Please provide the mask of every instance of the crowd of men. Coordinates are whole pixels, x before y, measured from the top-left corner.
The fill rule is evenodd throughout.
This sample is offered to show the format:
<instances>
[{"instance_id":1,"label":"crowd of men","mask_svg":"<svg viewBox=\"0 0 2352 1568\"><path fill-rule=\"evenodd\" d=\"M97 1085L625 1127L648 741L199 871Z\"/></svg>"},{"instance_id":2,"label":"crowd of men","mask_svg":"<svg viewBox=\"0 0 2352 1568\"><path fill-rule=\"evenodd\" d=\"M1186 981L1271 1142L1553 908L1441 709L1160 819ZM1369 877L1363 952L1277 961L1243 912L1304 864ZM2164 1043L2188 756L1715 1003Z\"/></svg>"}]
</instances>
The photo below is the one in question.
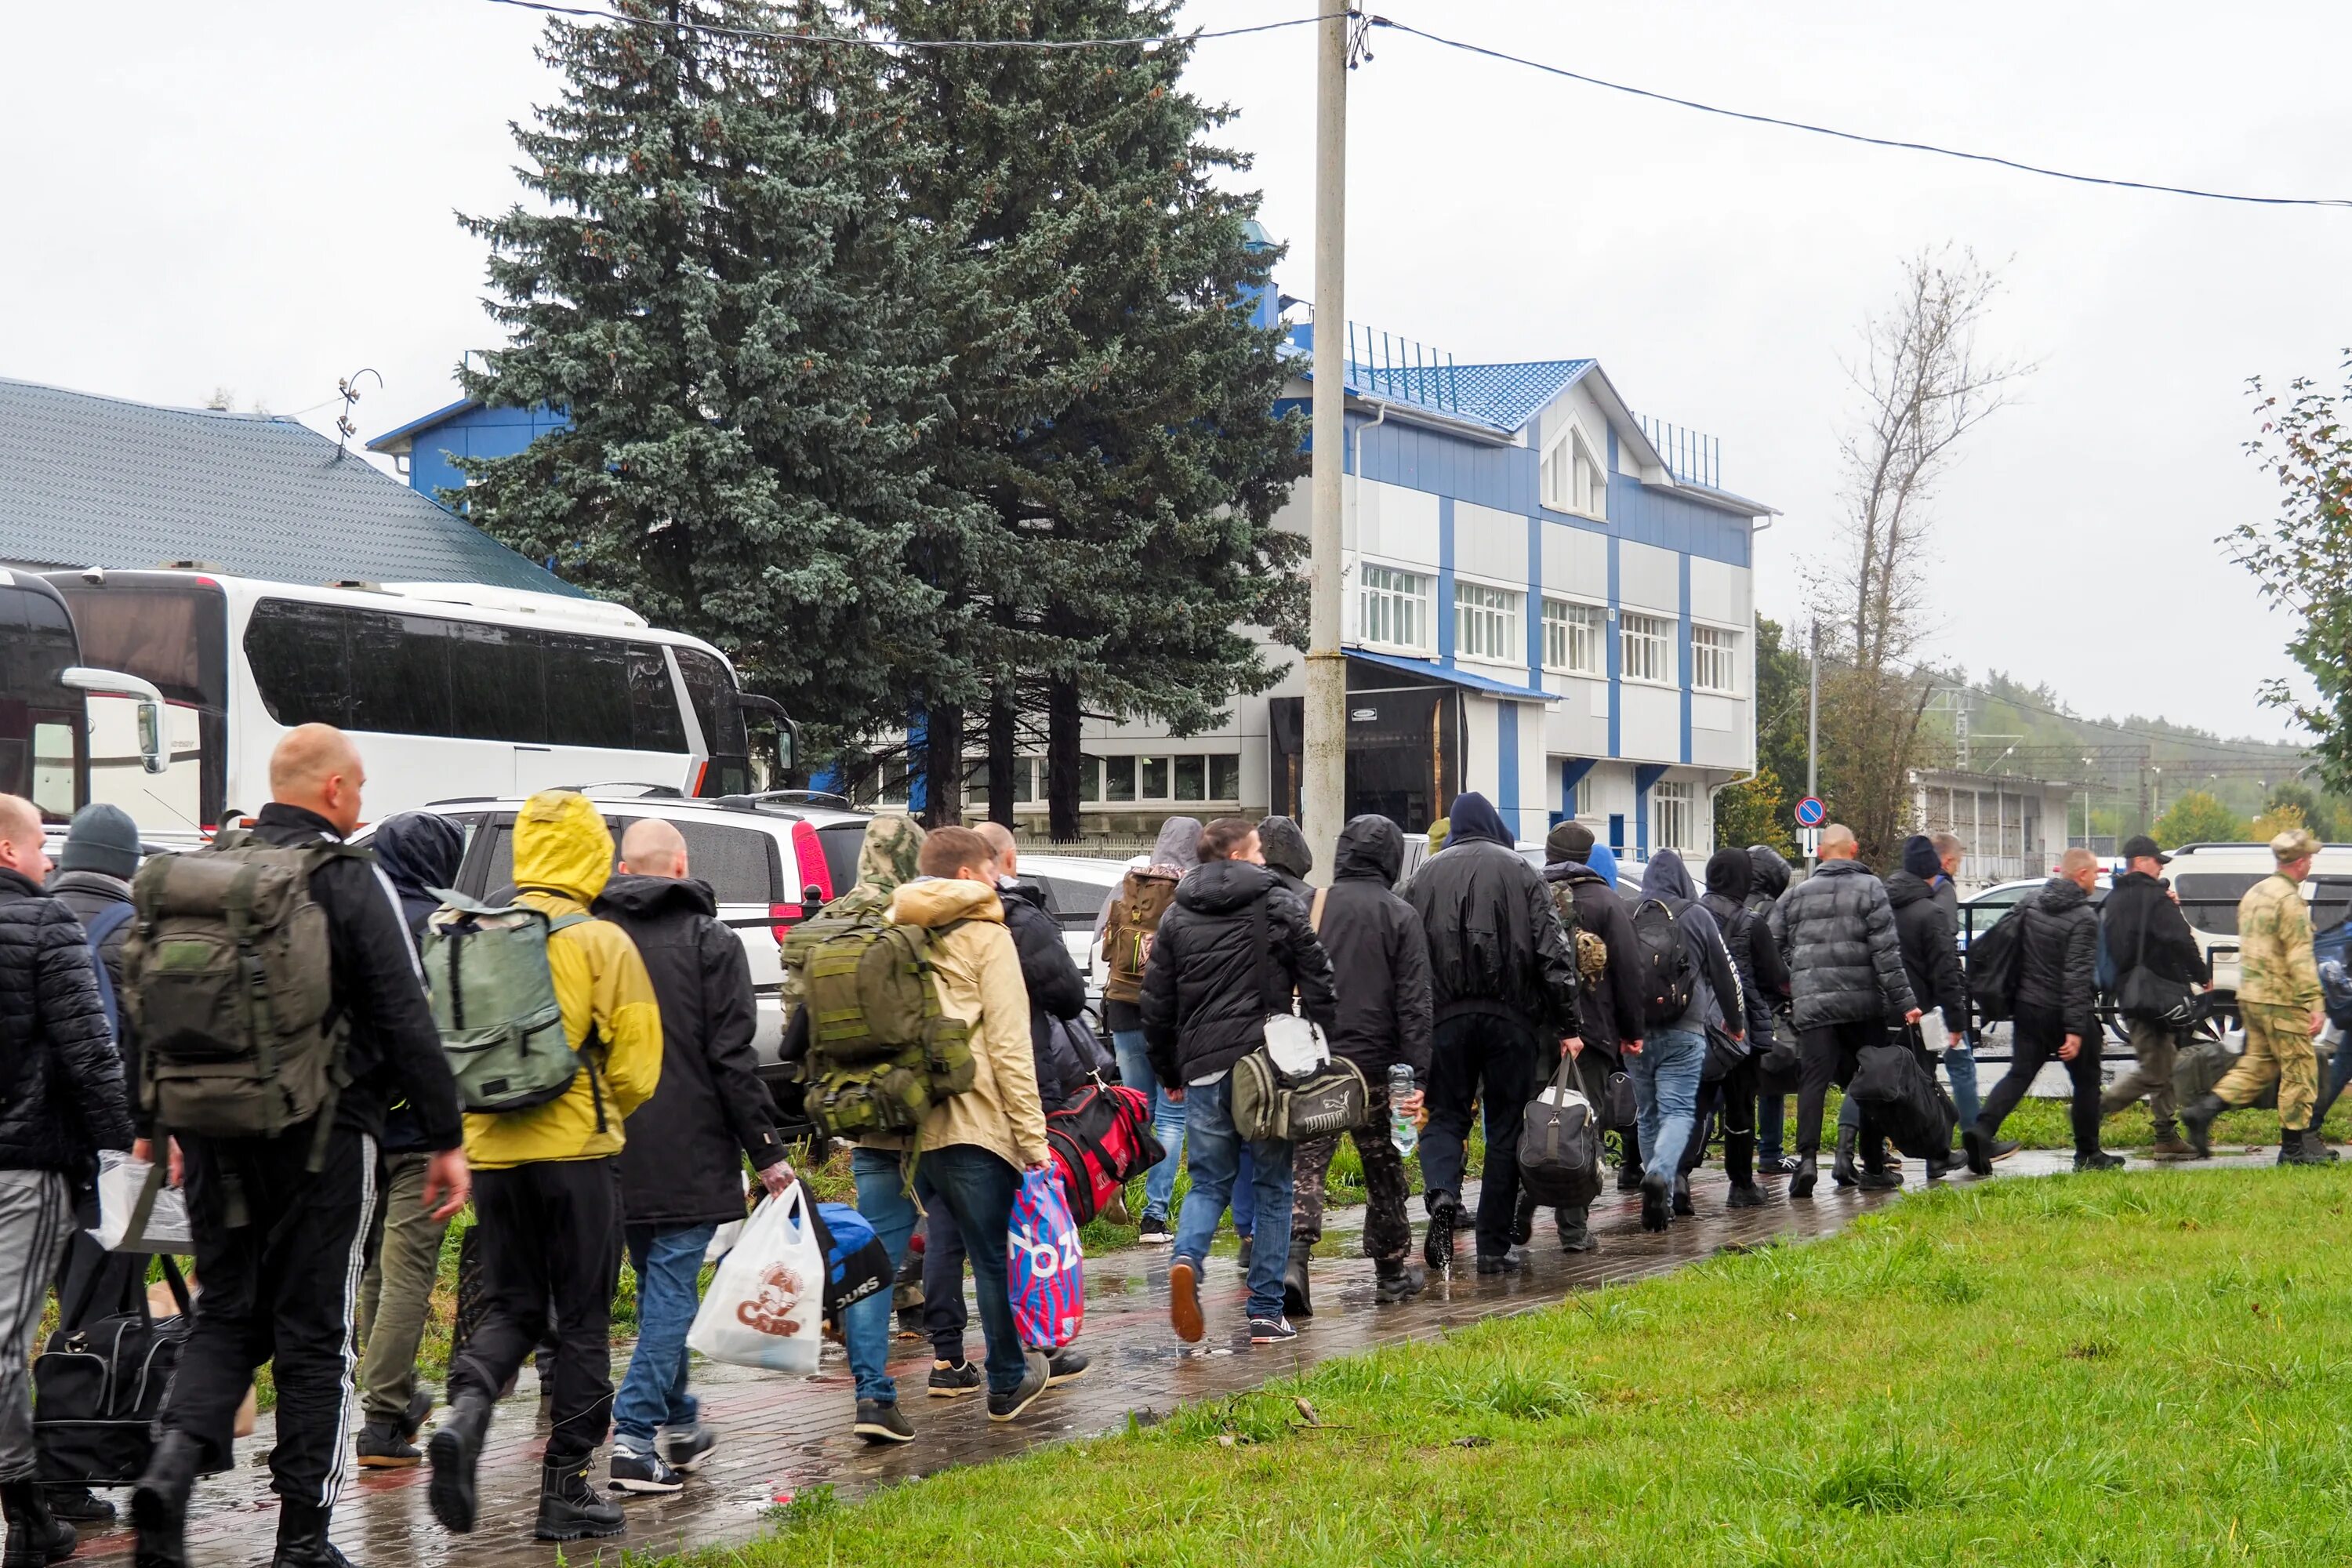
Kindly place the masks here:
<instances>
[{"instance_id":1,"label":"crowd of men","mask_svg":"<svg viewBox=\"0 0 2352 1568\"><path fill-rule=\"evenodd\" d=\"M1087 987L1009 833L873 819L852 886L823 912L923 928L940 1012L966 1028L970 1086L929 1103L915 1128L859 1137L851 1160L858 1207L898 1269L920 1236L932 1397L984 1394L989 1418L1010 1422L1088 1365L1078 1350L1023 1343L1008 1293L1007 1226L1024 1173L1050 1169L1045 1117L1090 1079L1114 1074L1149 1098L1165 1159L1144 1179L1141 1240L1169 1247L1170 1318L1183 1341L1206 1335L1200 1282L1227 1214L1243 1234L1248 1342L1279 1345L1313 1312L1307 1259L1322 1235L1325 1179L1343 1135L1361 1158L1378 1303L1402 1302L1455 1263L1465 1228L1480 1276L1526 1269L1539 1205L1518 1182L1524 1108L1556 1074L1579 1088L1620 1145L1619 1178L1654 1232L1695 1211L1689 1174L1719 1136L1730 1208L1813 1193L1829 1097L1873 1047L1899 1042L1949 1079L1962 1148L1926 1155L1927 1177L2002 1158L2001 1123L2049 1061L2070 1073L2077 1170L2121 1163L2097 1145L2101 1117L2147 1099L2159 1159L2202 1156L2214 1117L2277 1084L2283 1163L2334 1159L2315 1132L2320 990L2299 882L2317 846L2297 832L2272 845L2278 868L2241 905L2244 1056L2205 1096L2176 1108L2171 1089L2188 994L2212 976L2144 837L2097 910L2098 862L2078 848L2020 910L2011 1069L1979 1104L1957 926L1958 839L1914 837L1883 880L1834 825L1802 880L1767 846L1717 850L1698 884L1672 848L1649 856L1638 889L1621 886L1612 851L1574 821L1552 829L1538 870L1485 798L1465 793L1430 834L1433 853L1400 886L1406 837L1378 815L1346 824L1326 889L1295 823L1173 818L1100 912L1108 1047L1082 1023ZM102 805L76 816L53 874L37 811L0 795L0 1479L9 1568L57 1563L113 1510L85 1485L43 1480L26 1366L50 1287L83 1320L136 1309L145 1259L98 1247L92 1180L102 1151L160 1163L185 1194L194 1259L193 1322L130 1500L139 1568L182 1568L194 1488L230 1464L235 1419L261 1364L273 1368L278 1568L348 1568L327 1531L350 1469L430 1465L431 1510L454 1532L478 1524L477 1473L499 1397L535 1354L548 1416L536 1533L559 1542L620 1532L619 1495L677 1491L718 1443L690 1393L687 1346L704 1255L755 1185L781 1194L795 1180L753 1059L754 996L743 952L672 826L639 820L618 845L584 796L545 791L519 811L509 902L543 916L553 1021L585 1069L513 1110L462 1100L424 939L452 913L460 835L427 813L387 818L358 850L365 769L347 737L317 724L291 731L272 759L272 801L247 829L148 870L131 819ZM247 952L276 952L271 1005L282 1035L308 994L327 1070L297 1083L309 1037L293 1037L242 1099L226 1093L218 1063L191 1075L150 988L198 972L157 935L208 896ZM1295 1013L1365 1080L1361 1121L1296 1143L1239 1127L1234 1068ZM841 1313L860 1436L885 1444L914 1436L889 1368L893 1297L880 1290ZM470 1201L465 1288L480 1299L452 1357L440 1420L415 1363L448 1226ZM1879 1189L1903 1180L1870 1107L1845 1100L1832 1178ZM2101 993L2123 996L2137 1067L2102 1090ZM638 1336L615 1395L609 1328L622 1257L635 1270ZM1416 1128L1426 1223L1416 1267L1400 1123ZM1553 1215L1565 1251L1597 1246L1585 1207ZM966 1359L962 1274L970 1267L986 1351ZM272 949L270 899L311 910ZM1468 1205L1468 1140L1483 1117L1484 1172ZM808 1009L795 1005L784 1055L809 1050ZM590 1478L609 1435L607 1485ZM244 869L206 879L208 857Z\"/></svg>"}]
</instances>

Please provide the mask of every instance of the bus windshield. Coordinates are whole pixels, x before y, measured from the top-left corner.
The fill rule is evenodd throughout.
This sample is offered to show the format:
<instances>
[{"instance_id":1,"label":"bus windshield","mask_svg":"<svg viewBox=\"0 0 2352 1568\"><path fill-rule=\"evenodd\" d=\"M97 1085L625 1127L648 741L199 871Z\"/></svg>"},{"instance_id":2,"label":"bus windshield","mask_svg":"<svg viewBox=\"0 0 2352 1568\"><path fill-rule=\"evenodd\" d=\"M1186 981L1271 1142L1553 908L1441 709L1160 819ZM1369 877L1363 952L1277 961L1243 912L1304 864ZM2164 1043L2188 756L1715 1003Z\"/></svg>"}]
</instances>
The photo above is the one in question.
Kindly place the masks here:
<instances>
[{"instance_id":1,"label":"bus windshield","mask_svg":"<svg viewBox=\"0 0 2352 1568\"><path fill-rule=\"evenodd\" d=\"M47 822L65 822L87 798L88 759L81 693L63 685L62 672L79 662L73 624L61 601L45 589L0 570L0 792L30 799Z\"/></svg>"},{"instance_id":2,"label":"bus windshield","mask_svg":"<svg viewBox=\"0 0 2352 1568\"><path fill-rule=\"evenodd\" d=\"M50 578L70 606L86 663L138 676L156 686L168 706L165 742L171 767L153 777L142 772L129 725L128 704L101 699L92 702L91 723L99 741L93 759L95 797L121 805L141 822L157 826L208 828L223 820L227 763L226 599L218 586L204 579L175 574L110 573L97 584L74 574ZM249 812L261 803L236 803Z\"/></svg>"}]
</instances>

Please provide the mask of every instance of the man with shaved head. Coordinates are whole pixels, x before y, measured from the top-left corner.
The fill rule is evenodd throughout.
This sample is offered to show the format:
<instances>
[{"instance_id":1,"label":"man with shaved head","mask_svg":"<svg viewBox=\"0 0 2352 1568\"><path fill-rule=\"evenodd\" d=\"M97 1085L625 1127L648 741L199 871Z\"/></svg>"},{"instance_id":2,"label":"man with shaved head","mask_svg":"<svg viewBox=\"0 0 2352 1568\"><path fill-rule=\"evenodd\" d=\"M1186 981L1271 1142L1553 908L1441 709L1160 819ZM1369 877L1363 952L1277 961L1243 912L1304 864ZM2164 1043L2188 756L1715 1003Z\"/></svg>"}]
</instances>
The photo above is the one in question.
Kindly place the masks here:
<instances>
[{"instance_id":1,"label":"man with shaved head","mask_svg":"<svg viewBox=\"0 0 2352 1568\"><path fill-rule=\"evenodd\" d=\"M662 1070L655 1094L628 1116L620 1163L625 1246L637 1279L639 1336L613 1408L612 1483L625 1494L675 1493L717 1444L688 1387L687 1334L697 1310L698 1270L717 1226L745 1217L741 1173L746 1159L771 1193L783 1192L793 1177L772 1120L768 1092L756 1075L754 994L741 942L717 917L714 889L692 875L688 845L675 823L648 816L632 823L622 837L619 864L591 909L627 932L644 962L658 1004L663 1033Z\"/></svg>"},{"instance_id":2,"label":"man with shaved head","mask_svg":"<svg viewBox=\"0 0 2352 1568\"><path fill-rule=\"evenodd\" d=\"M328 1529L352 1451L345 1440L356 1413L352 1325L375 1195L387 1104L404 1098L427 1159L420 1202L442 1219L466 1204L470 1187L455 1086L429 1009L398 894L367 853L343 846L362 820L365 770L349 738L329 725L304 724L285 734L270 759L272 798L247 830L225 831L197 857L157 857L136 885L143 916L150 895L173 898L176 914L194 914L181 888L222 888L221 930L235 928L226 889L245 879L200 875L204 858L265 856L306 866L309 900L325 918L326 1006L317 1024L333 1043L340 1086L305 1120L273 1134L180 1135L200 1290L190 1336L159 1418L159 1442L131 1501L141 1564L185 1563L184 1523L194 1478L231 1466L232 1424L259 1363L271 1363L278 1398L272 1484L279 1498L274 1568L348 1568ZM149 1080L160 1081L169 1051L159 1036L143 1055ZM273 995L295 992L298 976L272 975ZM272 963L317 950L295 938ZM138 1012L143 982L134 968L130 985ZM281 1059L280 1092L294 1093Z\"/></svg>"},{"instance_id":3,"label":"man with shaved head","mask_svg":"<svg viewBox=\"0 0 2352 1568\"><path fill-rule=\"evenodd\" d=\"M2098 912L2091 899L2101 870L2093 851L2079 846L2067 848L2042 889L2021 902L2008 919L2018 921L2018 982L2011 1022L2011 1064L1986 1100L1975 1123L1962 1131L1969 1168L1979 1174L1990 1174L1993 1142L2003 1121L2021 1100L2042 1068L2053 1058L2063 1063L2073 1084L2071 1116L2076 1172L2119 1168L2126 1161L2100 1149L2102 1055L2097 980Z\"/></svg>"},{"instance_id":4,"label":"man with shaved head","mask_svg":"<svg viewBox=\"0 0 2352 1568\"><path fill-rule=\"evenodd\" d=\"M75 1527L54 1517L37 1482L27 1370L31 1340L42 1315L47 1287L75 1226L75 1194L93 1174L99 1149L125 1150L132 1132L123 1079L84 930L67 906L41 891L49 868L39 812L21 797L0 794L0 1039L7 1047L0 1069L0 1505L5 1505L8 1563L54 1562L75 1550Z\"/></svg>"}]
</instances>

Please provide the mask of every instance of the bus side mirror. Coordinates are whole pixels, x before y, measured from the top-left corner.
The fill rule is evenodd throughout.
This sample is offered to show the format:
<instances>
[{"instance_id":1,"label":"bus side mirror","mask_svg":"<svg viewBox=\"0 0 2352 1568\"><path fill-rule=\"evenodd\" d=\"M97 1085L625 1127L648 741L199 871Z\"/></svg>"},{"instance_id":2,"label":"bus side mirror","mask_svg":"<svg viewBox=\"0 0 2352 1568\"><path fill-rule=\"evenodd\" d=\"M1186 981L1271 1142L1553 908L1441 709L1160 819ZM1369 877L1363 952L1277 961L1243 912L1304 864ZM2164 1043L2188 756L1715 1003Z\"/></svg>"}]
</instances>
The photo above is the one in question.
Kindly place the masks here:
<instances>
[{"instance_id":1,"label":"bus side mirror","mask_svg":"<svg viewBox=\"0 0 2352 1568\"><path fill-rule=\"evenodd\" d=\"M796 768L799 736L798 726L787 715L782 704L772 699L752 692L739 692L738 697L741 707L747 714L759 716L771 721L774 730L778 769L782 773L789 773Z\"/></svg>"},{"instance_id":2,"label":"bus side mirror","mask_svg":"<svg viewBox=\"0 0 2352 1568\"><path fill-rule=\"evenodd\" d=\"M76 666L64 669L59 678L63 685L90 694L123 698L135 701L138 746L143 768L149 774L161 774L170 767L164 720L164 703L159 690L148 681L129 674Z\"/></svg>"}]
</instances>

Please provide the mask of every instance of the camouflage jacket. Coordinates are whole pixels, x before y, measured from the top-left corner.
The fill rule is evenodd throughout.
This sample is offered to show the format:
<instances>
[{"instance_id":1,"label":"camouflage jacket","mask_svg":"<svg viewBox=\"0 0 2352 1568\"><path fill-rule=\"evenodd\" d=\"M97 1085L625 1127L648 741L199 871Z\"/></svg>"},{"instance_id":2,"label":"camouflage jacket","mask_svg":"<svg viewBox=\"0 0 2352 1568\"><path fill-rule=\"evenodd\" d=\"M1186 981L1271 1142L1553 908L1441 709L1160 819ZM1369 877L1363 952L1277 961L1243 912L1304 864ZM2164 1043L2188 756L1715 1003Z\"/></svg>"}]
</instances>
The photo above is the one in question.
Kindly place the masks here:
<instances>
[{"instance_id":1,"label":"camouflage jacket","mask_svg":"<svg viewBox=\"0 0 2352 1568\"><path fill-rule=\"evenodd\" d=\"M2242 973L2237 996L2241 1002L2315 1010L2322 1003L2309 915L2298 884L2280 874L2264 878L2241 900L2238 915Z\"/></svg>"},{"instance_id":2,"label":"camouflage jacket","mask_svg":"<svg viewBox=\"0 0 2352 1568\"><path fill-rule=\"evenodd\" d=\"M898 886L919 878L919 853L926 834L909 816L887 813L870 819L862 843L856 883L816 911L815 919L886 913ZM811 921L785 934L782 954L783 972L782 995L788 1013L803 993L803 971L810 942L793 939L814 921Z\"/></svg>"}]
</instances>

